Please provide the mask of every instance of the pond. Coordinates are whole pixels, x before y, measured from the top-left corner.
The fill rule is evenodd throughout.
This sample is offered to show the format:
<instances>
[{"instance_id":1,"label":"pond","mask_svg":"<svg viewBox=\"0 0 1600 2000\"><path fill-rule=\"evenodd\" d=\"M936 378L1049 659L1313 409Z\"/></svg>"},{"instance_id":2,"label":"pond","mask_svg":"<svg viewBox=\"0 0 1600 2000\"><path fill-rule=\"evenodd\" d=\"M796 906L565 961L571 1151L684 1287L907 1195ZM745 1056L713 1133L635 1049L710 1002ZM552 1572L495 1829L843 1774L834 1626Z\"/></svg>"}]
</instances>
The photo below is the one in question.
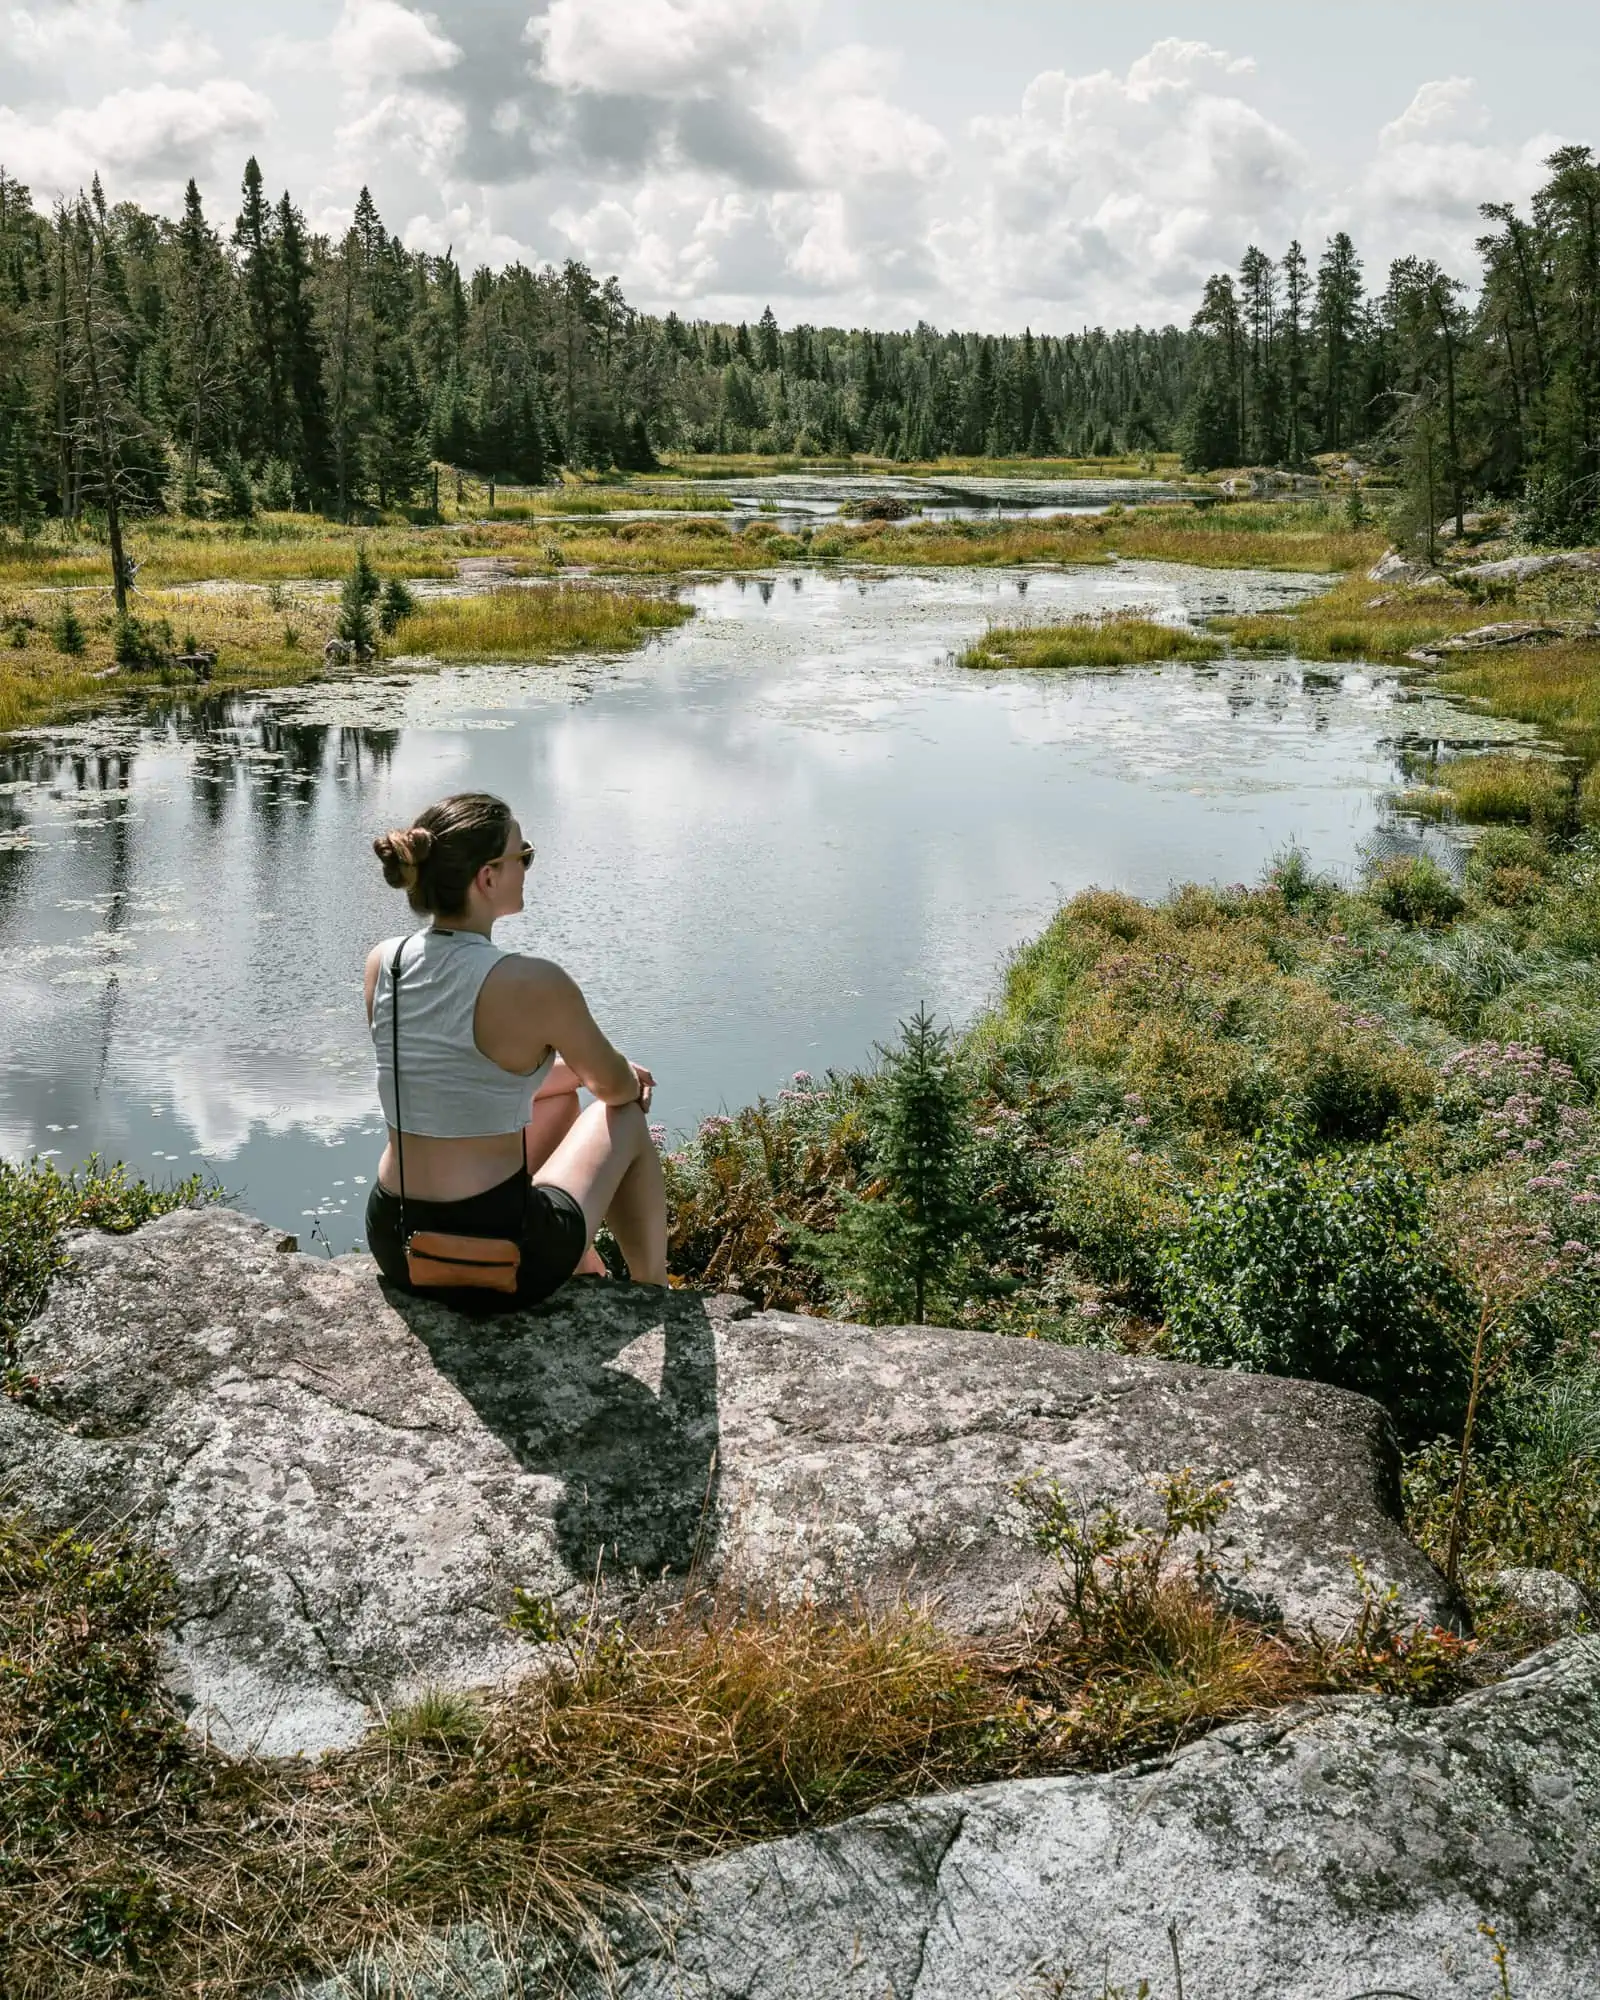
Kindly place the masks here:
<instances>
[{"instance_id":1,"label":"pond","mask_svg":"<svg viewBox=\"0 0 1600 2000\"><path fill-rule=\"evenodd\" d=\"M899 474L851 475L819 474L765 474L730 480L656 480L656 488L680 498L710 502L735 531L759 517L791 533L838 517L850 504L885 496L903 501L911 510L905 521L1040 519L1104 513L1113 506L1176 503L1182 496L1176 487L1146 478L1061 479L944 475L936 478ZM652 508L643 495L638 508L607 510L608 519L683 518L683 512Z\"/></svg>"},{"instance_id":2,"label":"pond","mask_svg":"<svg viewBox=\"0 0 1600 2000\"><path fill-rule=\"evenodd\" d=\"M1404 741L1481 741L1486 724L1408 692L1391 672L1233 661L1096 676L965 672L952 655L990 621L1137 604L1174 619L1294 599L1308 579L1131 563L1069 572L784 573L692 585L696 620L625 659L403 673L141 709L20 739L0 760L0 1155L117 1156L156 1178L211 1167L251 1211L343 1250L354 1242L378 1136L359 981L365 951L407 917L369 851L372 836L446 791L482 786L510 798L538 849L526 915L497 933L503 944L560 958L582 982L602 1023L661 1079L656 1113L674 1130L783 1086L793 1072L861 1062L919 1002L963 1022L993 993L1005 956L1074 891L1095 882L1154 896L1179 879L1251 880L1291 840L1324 868L1351 873L1370 841L1405 838L1383 811Z\"/></svg>"}]
</instances>

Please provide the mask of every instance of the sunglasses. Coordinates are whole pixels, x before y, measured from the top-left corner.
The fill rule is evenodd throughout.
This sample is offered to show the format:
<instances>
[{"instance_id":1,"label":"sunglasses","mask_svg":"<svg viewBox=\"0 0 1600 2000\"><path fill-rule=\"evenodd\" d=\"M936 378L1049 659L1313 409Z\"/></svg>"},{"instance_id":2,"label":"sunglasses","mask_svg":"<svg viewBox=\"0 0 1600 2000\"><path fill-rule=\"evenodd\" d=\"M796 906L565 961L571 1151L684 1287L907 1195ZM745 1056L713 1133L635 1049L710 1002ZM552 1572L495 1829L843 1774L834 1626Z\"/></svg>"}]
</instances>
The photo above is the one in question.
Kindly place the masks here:
<instances>
[{"instance_id":1,"label":"sunglasses","mask_svg":"<svg viewBox=\"0 0 1600 2000\"><path fill-rule=\"evenodd\" d=\"M495 858L499 861L519 860L524 870L530 866L535 854L534 844L530 841L526 841L518 848Z\"/></svg>"}]
</instances>

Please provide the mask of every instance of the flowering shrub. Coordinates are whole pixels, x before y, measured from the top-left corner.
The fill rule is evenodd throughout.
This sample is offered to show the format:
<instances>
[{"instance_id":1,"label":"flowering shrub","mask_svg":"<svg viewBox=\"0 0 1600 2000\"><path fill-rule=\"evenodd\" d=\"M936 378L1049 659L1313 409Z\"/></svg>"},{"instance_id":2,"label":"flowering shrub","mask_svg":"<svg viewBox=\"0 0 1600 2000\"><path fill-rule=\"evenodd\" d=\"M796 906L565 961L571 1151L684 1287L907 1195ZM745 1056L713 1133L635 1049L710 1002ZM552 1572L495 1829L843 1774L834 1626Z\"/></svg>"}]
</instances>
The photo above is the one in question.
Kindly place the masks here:
<instances>
[{"instance_id":1,"label":"flowering shrub","mask_svg":"<svg viewBox=\"0 0 1600 2000\"><path fill-rule=\"evenodd\" d=\"M1520 1156L1530 1160L1555 1157L1558 1153L1588 1148L1596 1139L1594 1114L1585 1101L1586 1093L1570 1066L1532 1045L1486 1041L1465 1048L1442 1064L1439 1110L1446 1123L1463 1129L1463 1166L1483 1165Z\"/></svg>"}]
</instances>

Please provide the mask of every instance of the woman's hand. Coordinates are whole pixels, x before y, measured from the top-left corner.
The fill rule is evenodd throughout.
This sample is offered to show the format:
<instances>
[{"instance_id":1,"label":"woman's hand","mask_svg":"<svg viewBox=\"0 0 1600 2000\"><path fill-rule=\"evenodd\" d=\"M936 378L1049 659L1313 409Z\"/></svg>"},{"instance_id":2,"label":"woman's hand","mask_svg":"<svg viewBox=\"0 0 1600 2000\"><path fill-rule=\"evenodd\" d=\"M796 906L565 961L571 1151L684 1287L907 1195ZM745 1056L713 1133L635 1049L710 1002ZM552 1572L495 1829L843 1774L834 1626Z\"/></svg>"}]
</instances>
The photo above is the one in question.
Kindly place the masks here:
<instances>
[{"instance_id":1,"label":"woman's hand","mask_svg":"<svg viewBox=\"0 0 1600 2000\"><path fill-rule=\"evenodd\" d=\"M656 1081L648 1069L630 1060L630 1066L638 1083L638 1094L637 1101L644 1112L649 1113Z\"/></svg>"}]
</instances>

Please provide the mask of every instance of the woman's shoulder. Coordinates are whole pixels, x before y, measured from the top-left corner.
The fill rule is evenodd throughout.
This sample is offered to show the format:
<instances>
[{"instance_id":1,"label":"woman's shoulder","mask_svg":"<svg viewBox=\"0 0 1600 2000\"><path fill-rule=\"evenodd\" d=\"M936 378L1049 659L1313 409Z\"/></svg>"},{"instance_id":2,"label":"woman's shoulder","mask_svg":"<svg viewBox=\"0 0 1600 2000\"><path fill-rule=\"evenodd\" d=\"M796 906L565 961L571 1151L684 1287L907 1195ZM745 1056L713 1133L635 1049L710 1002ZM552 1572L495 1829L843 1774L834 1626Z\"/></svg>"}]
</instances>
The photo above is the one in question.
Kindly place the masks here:
<instances>
[{"instance_id":1,"label":"woman's shoulder","mask_svg":"<svg viewBox=\"0 0 1600 2000\"><path fill-rule=\"evenodd\" d=\"M502 991L547 992L563 990L574 986L570 976L554 960L515 952L502 952L485 981L486 986L492 983Z\"/></svg>"}]
</instances>

